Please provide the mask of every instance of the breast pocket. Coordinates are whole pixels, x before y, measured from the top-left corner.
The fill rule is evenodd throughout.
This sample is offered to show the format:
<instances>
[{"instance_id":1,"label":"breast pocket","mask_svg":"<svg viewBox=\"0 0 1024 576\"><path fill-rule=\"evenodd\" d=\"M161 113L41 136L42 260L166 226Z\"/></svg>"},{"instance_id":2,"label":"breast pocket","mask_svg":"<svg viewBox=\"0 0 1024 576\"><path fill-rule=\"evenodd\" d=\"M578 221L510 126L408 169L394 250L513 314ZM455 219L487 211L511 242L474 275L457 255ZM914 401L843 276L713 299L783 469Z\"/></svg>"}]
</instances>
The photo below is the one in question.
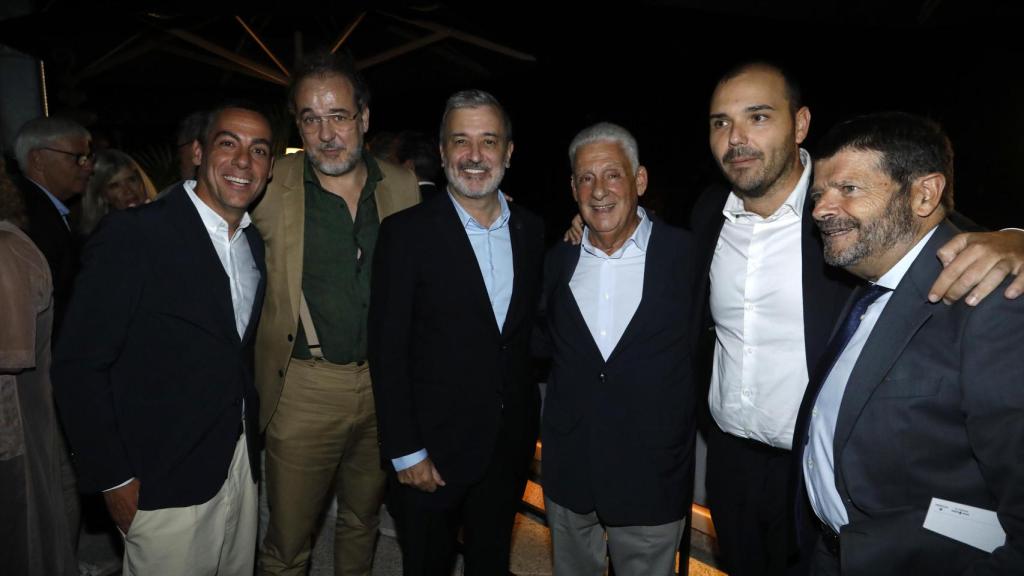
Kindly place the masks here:
<instances>
[{"instance_id":1,"label":"breast pocket","mask_svg":"<svg viewBox=\"0 0 1024 576\"><path fill-rule=\"evenodd\" d=\"M885 379L876 390L875 396L880 399L903 399L935 396L940 389L942 378L914 377L895 377Z\"/></svg>"}]
</instances>

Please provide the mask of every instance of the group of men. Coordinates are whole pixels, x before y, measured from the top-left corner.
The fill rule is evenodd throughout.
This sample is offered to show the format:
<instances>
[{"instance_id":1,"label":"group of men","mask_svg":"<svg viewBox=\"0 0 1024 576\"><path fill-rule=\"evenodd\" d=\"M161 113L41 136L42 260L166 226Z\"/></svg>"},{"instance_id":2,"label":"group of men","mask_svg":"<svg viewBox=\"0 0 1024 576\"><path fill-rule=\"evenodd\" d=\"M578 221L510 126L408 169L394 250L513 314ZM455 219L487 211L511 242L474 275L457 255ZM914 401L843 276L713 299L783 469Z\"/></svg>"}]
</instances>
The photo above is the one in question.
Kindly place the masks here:
<instances>
[{"instance_id":1,"label":"group of men","mask_svg":"<svg viewBox=\"0 0 1024 576\"><path fill-rule=\"evenodd\" d=\"M1023 566L1021 492L1024 451L1022 357L1011 349L1024 320L1024 302L988 295L1011 272L1016 275L1005 296L1021 293L1024 249L1020 231L959 235L945 220L952 207L951 148L934 124L908 115L874 115L837 127L815 166L801 146L811 119L793 80L772 64L748 63L723 75L711 98L710 148L732 188L711 190L696 204L690 233L667 225L637 205L649 182L632 134L605 122L583 129L570 143L571 190L584 224L580 246L559 243L544 257L543 224L499 191L514 150L510 117L493 95L474 89L453 94L442 113L439 148L448 191L422 203L414 174L363 152L370 118L369 90L349 61L317 52L294 73L288 99L305 151L273 161L267 117L243 102L212 109L191 149L195 174L147 206L110 216L86 248L54 360L54 388L83 491L101 492L125 540L125 574L250 574L256 568L256 500L260 439L264 437L270 522L257 561L263 574L301 574L308 568L313 532L332 492L337 501L335 573L369 575L383 494L396 518L405 574L449 574L461 527L466 574L508 574L511 532L539 427L543 430L543 481L557 574L602 574L609 556L617 574L671 574L692 501L696 412L708 401L713 422L708 433L710 503L726 570L733 574L779 574L812 568L819 574L902 573L923 566L1015 573ZM991 555L924 528L930 497L996 511L1007 539ZM710 389L695 374L701 336L712 325L715 336ZM543 416L529 358L553 356ZM865 280L891 291L865 304Z\"/></svg>"}]
</instances>

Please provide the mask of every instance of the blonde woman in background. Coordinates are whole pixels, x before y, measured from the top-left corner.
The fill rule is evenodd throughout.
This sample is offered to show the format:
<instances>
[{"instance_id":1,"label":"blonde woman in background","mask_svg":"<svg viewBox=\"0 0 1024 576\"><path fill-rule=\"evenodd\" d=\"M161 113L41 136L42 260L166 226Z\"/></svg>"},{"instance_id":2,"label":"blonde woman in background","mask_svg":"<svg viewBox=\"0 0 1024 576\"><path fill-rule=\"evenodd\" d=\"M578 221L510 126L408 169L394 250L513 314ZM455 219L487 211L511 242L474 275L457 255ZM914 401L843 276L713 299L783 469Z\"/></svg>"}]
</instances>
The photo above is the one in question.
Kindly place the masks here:
<instances>
[{"instance_id":1,"label":"blonde woman in background","mask_svg":"<svg viewBox=\"0 0 1024 576\"><path fill-rule=\"evenodd\" d=\"M147 203L156 197L156 190L144 172L130 156L116 149L107 149L96 153L93 173L82 201L82 212L77 231L84 237L88 237L107 213L111 210L121 210Z\"/></svg>"}]
</instances>

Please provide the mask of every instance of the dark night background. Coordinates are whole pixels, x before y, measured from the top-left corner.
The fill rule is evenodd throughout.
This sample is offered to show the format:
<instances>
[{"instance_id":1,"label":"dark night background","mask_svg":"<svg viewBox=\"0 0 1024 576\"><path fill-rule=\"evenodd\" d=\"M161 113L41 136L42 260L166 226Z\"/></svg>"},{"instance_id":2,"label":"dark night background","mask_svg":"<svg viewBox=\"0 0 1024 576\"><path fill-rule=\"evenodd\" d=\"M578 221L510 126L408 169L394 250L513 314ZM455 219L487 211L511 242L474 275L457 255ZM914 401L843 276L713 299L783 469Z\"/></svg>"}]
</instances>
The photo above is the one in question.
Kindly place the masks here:
<instances>
[{"instance_id":1,"label":"dark night background","mask_svg":"<svg viewBox=\"0 0 1024 576\"><path fill-rule=\"evenodd\" d=\"M592 4L338 2L315 9L314 4L277 5L275 12L237 12L289 69L299 51L332 44L361 12L366 14L344 44L359 63L432 33L411 19L475 36L536 58L532 61L518 59L451 37L363 69L373 91L370 133L418 129L434 135L445 98L457 89L477 87L493 92L513 118L516 148L502 190L546 217L551 233L563 230L573 210L568 185L567 144L578 129L602 119L622 124L636 135L652 180L645 202L671 221L683 222L696 195L718 175L707 144L707 103L716 78L738 59L765 57L787 64L798 76L813 117L807 148L836 121L857 113L894 108L927 115L943 123L956 149L956 199L959 210L987 227L1024 226L1024 184L1017 176L1024 156L1021 45L1012 3L927 0L907 2L693 1ZM220 16L186 11L186 4L86 11L80 2L25 3L26 11L0 11L0 42L46 62L51 113L72 115L128 153L149 158L171 151L177 119L227 96L244 96L273 108L289 146L300 142L284 111L285 88L217 65L228 61L167 31L183 30L266 67L277 69L228 11Z\"/></svg>"}]
</instances>

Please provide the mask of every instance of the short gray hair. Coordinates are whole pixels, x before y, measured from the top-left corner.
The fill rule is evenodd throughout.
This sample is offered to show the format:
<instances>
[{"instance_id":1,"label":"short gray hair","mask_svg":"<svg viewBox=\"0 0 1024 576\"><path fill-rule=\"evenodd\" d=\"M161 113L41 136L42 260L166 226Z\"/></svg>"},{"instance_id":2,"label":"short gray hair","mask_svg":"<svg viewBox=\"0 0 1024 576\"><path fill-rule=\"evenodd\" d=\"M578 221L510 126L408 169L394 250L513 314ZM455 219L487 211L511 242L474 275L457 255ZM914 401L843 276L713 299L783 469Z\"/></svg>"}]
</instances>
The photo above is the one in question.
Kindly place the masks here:
<instances>
[{"instance_id":1,"label":"short gray hair","mask_svg":"<svg viewBox=\"0 0 1024 576\"><path fill-rule=\"evenodd\" d=\"M639 169L639 158L638 145L634 136L626 129L618 125L607 122L602 122L583 129L575 136L569 146L569 152L570 165L574 171L576 154L581 147L592 143L608 141L618 143L629 160L634 176Z\"/></svg>"},{"instance_id":2,"label":"short gray hair","mask_svg":"<svg viewBox=\"0 0 1024 576\"><path fill-rule=\"evenodd\" d=\"M34 150L51 146L59 140L69 137L80 137L91 138L90 133L78 123L70 119L58 117L41 117L29 121L22 125L17 134L14 142L15 156L19 167L22 173L26 173L28 169L28 156Z\"/></svg>"},{"instance_id":3,"label":"short gray hair","mask_svg":"<svg viewBox=\"0 0 1024 576\"><path fill-rule=\"evenodd\" d=\"M506 141L512 141L512 131L511 120L503 107L493 95L485 91L477 89L470 89L457 92L447 99L440 125L439 136L442 145L445 139L445 132L447 119L452 110L467 108L478 108L487 106L492 107L498 111L501 117Z\"/></svg>"}]
</instances>

